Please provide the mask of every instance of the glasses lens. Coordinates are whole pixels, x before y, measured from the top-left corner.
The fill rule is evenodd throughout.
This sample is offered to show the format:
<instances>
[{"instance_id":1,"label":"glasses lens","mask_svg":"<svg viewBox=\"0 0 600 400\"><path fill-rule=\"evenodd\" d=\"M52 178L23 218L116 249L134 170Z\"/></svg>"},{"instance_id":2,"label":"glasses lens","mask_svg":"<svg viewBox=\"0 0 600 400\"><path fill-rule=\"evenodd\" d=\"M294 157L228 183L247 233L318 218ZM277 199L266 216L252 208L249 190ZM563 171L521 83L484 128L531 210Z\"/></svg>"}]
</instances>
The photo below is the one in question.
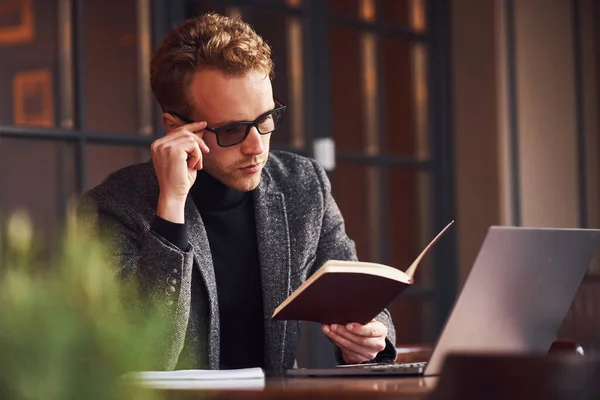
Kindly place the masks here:
<instances>
[{"instance_id":1,"label":"glasses lens","mask_svg":"<svg viewBox=\"0 0 600 400\"><path fill-rule=\"evenodd\" d=\"M263 134L269 133L273 131L275 127L273 115L271 114L264 117L260 120L259 120L257 125L258 127L259 132Z\"/></svg>"},{"instance_id":2,"label":"glasses lens","mask_svg":"<svg viewBox=\"0 0 600 400\"><path fill-rule=\"evenodd\" d=\"M224 129L220 130L218 135L219 145L224 147L227 146L231 146L239 143L243 141L246 135L247 128L248 124L240 124L238 125L234 125L230 127L225 127Z\"/></svg>"},{"instance_id":3,"label":"glasses lens","mask_svg":"<svg viewBox=\"0 0 600 400\"><path fill-rule=\"evenodd\" d=\"M271 132L275 130L278 126L282 118L283 113L283 109L279 109L274 111L270 114L266 116L258 122L258 129L261 134L266 134Z\"/></svg>"}]
</instances>

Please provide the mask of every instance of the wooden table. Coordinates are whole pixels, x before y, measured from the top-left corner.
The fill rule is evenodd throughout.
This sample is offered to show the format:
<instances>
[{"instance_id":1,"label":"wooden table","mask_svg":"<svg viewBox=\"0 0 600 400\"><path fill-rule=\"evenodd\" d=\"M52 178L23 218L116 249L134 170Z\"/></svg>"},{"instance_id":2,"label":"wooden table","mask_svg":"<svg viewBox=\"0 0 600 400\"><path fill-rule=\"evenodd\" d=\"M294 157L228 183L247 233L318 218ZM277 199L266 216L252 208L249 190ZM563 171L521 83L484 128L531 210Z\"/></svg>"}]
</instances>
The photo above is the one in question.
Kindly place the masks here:
<instances>
[{"instance_id":1,"label":"wooden table","mask_svg":"<svg viewBox=\"0 0 600 400\"><path fill-rule=\"evenodd\" d=\"M415 377L395 378L364 378L346 377L344 378L267 378L264 388L260 389L208 390L187 390L165 391L165 398L176 400L205 398L216 399L277 399L281 398L292 399L381 399L426 399L435 386L437 379L432 377L422 378Z\"/></svg>"},{"instance_id":2,"label":"wooden table","mask_svg":"<svg viewBox=\"0 0 600 400\"><path fill-rule=\"evenodd\" d=\"M600 359L570 356L565 356L480 354L448 355L440 377L387 377L301 378L268 377L263 385L256 389L212 389L174 390L162 391L165 399L326 399L403 399L456 400L460 399L513 400L547 400L600 399Z\"/></svg>"}]
</instances>

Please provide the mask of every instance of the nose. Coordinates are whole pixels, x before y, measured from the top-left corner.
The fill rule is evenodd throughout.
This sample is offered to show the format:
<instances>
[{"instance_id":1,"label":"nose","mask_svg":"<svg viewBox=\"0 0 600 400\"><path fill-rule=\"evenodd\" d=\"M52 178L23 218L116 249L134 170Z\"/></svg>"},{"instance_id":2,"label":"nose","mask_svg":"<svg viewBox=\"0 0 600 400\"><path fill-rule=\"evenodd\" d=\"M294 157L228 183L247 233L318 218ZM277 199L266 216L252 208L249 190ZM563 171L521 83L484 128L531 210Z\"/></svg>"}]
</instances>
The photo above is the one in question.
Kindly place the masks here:
<instances>
[{"instance_id":1,"label":"nose","mask_svg":"<svg viewBox=\"0 0 600 400\"><path fill-rule=\"evenodd\" d=\"M265 147L263 143L262 138L258 131L255 127L251 127L250 131L247 137L242 143L242 153L250 155L257 155L261 154L265 151Z\"/></svg>"}]
</instances>

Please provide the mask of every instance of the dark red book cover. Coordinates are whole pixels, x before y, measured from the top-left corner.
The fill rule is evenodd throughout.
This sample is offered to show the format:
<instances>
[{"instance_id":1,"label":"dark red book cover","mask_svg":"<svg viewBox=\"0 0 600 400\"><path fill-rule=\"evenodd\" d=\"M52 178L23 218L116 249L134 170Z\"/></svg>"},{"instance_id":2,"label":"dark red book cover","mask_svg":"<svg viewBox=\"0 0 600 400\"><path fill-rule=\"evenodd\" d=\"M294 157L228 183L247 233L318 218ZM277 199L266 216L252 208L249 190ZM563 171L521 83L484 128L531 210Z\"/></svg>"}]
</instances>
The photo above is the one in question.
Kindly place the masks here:
<instances>
[{"instance_id":1,"label":"dark red book cover","mask_svg":"<svg viewBox=\"0 0 600 400\"><path fill-rule=\"evenodd\" d=\"M405 283L375 275L360 273L329 272L324 274L306 288L293 300L272 317L273 320L296 320L311 321L326 324L345 324L351 322L365 324L369 322L375 317L409 286Z\"/></svg>"}]
</instances>

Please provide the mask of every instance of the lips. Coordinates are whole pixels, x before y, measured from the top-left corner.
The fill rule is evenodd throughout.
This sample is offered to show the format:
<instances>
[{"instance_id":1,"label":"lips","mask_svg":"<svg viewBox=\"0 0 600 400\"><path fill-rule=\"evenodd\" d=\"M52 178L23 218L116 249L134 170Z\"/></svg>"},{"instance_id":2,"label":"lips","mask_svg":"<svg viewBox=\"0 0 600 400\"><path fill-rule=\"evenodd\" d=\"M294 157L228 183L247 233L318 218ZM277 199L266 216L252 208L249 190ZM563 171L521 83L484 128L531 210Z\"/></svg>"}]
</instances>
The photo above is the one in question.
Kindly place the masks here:
<instances>
[{"instance_id":1,"label":"lips","mask_svg":"<svg viewBox=\"0 0 600 400\"><path fill-rule=\"evenodd\" d=\"M246 166L240 168L242 169L251 168L261 165L258 163L254 164L250 164Z\"/></svg>"},{"instance_id":2,"label":"lips","mask_svg":"<svg viewBox=\"0 0 600 400\"><path fill-rule=\"evenodd\" d=\"M254 174L260 171L261 163L257 163L253 164L250 164L240 168L240 170L248 174Z\"/></svg>"}]
</instances>

